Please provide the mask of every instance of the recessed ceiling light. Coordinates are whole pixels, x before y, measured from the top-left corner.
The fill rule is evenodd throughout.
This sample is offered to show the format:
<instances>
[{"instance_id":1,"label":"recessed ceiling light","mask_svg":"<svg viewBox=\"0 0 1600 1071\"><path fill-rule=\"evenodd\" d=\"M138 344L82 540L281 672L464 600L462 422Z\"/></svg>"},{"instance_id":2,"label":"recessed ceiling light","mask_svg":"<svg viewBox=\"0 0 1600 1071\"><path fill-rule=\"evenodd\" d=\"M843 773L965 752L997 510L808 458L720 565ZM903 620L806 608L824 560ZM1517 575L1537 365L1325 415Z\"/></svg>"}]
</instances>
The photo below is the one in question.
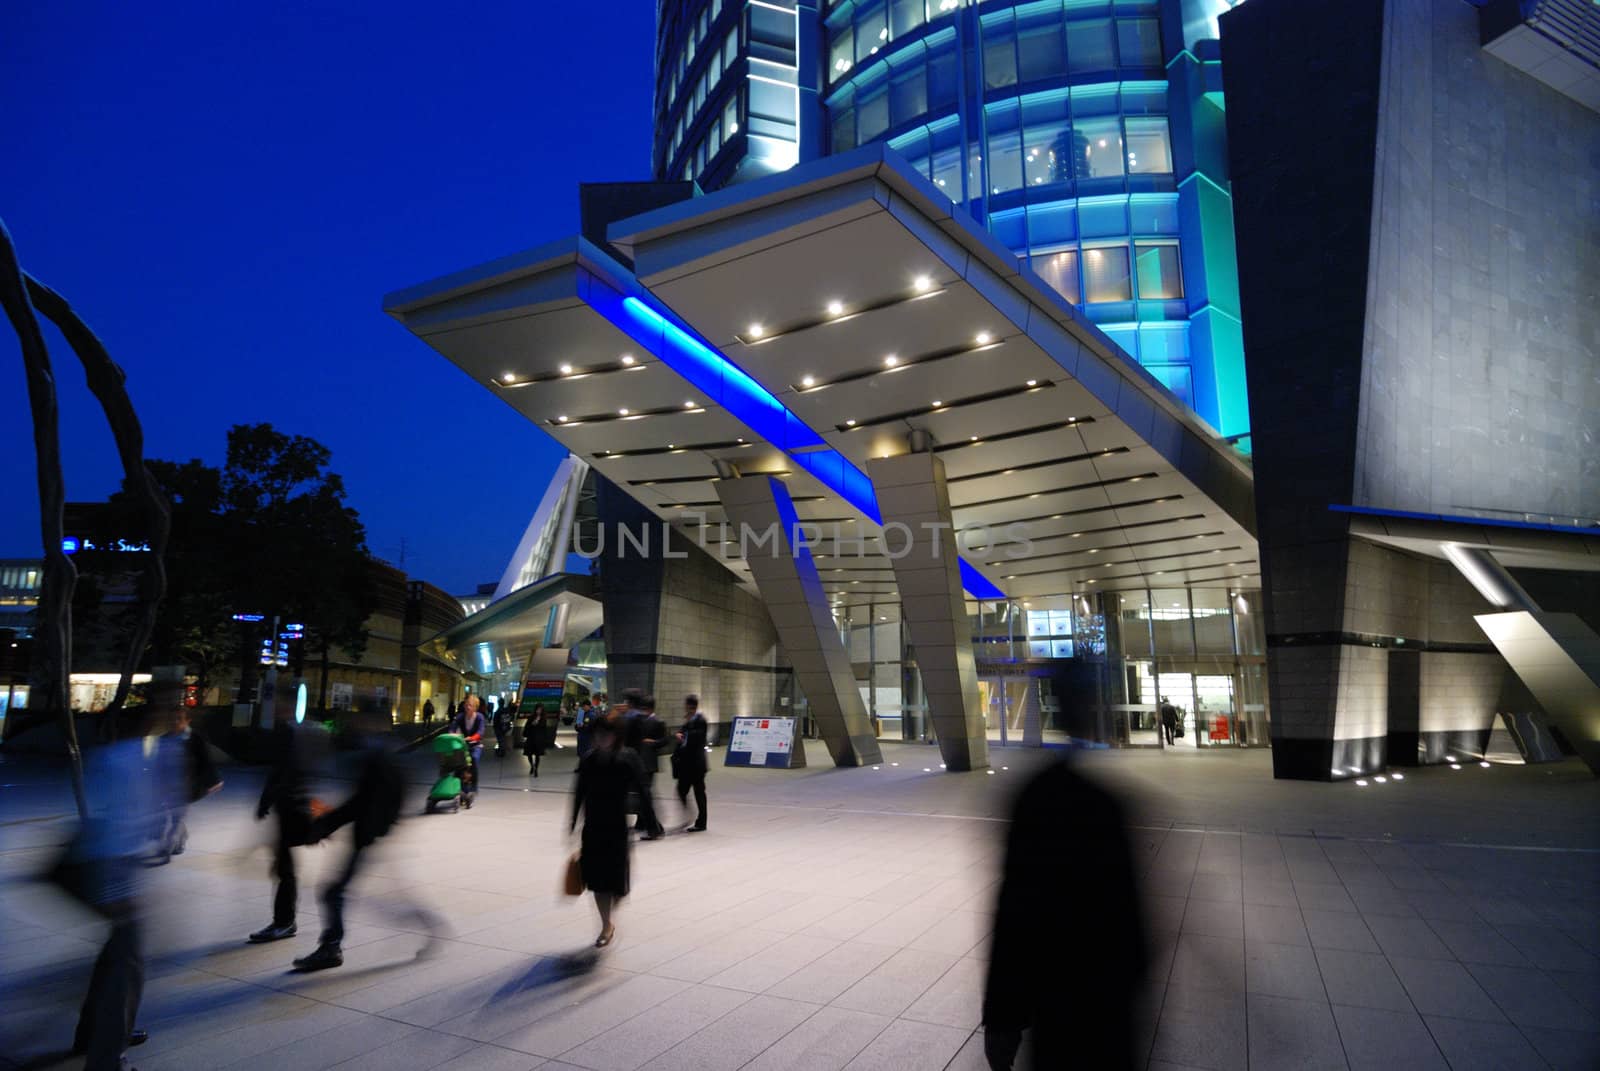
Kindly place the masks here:
<instances>
[{"instance_id":1,"label":"recessed ceiling light","mask_svg":"<svg viewBox=\"0 0 1600 1071\"><path fill-rule=\"evenodd\" d=\"M686 408L696 408L696 403L692 400L686 400L684 404Z\"/></svg>"},{"instance_id":2,"label":"recessed ceiling light","mask_svg":"<svg viewBox=\"0 0 1600 1071\"><path fill-rule=\"evenodd\" d=\"M828 304L828 316L837 316L844 311L844 302L840 301L830 301Z\"/></svg>"},{"instance_id":3,"label":"recessed ceiling light","mask_svg":"<svg viewBox=\"0 0 1600 1071\"><path fill-rule=\"evenodd\" d=\"M560 366L559 370L562 375L568 375L572 373L573 369L571 365L565 363Z\"/></svg>"},{"instance_id":4,"label":"recessed ceiling light","mask_svg":"<svg viewBox=\"0 0 1600 1071\"><path fill-rule=\"evenodd\" d=\"M627 408L622 408L618 410L620 416L627 416L630 414L630 410Z\"/></svg>"},{"instance_id":5,"label":"recessed ceiling light","mask_svg":"<svg viewBox=\"0 0 1600 1071\"><path fill-rule=\"evenodd\" d=\"M898 364L898 358L894 355L890 355L884 358L884 367L893 368Z\"/></svg>"},{"instance_id":6,"label":"recessed ceiling light","mask_svg":"<svg viewBox=\"0 0 1600 1071\"><path fill-rule=\"evenodd\" d=\"M808 375L802 378L801 382L802 386L808 388L815 385L815 377Z\"/></svg>"},{"instance_id":7,"label":"recessed ceiling light","mask_svg":"<svg viewBox=\"0 0 1600 1071\"><path fill-rule=\"evenodd\" d=\"M974 436L970 436L969 441L972 442L978 442L978 438L975 434Z\"/></svg>"},{"instance_id":8,"label":"recessed ceiling light","mask_svg":"<svg viewBox=\"0 0 1600 1071\"><path fill-rule=\"evenodd\" d=\"M848 426L856 426L856 419L847 419L845 423Z\"/></svg>"},{"instance_id":9,"label":"recessed ceiling light","mask_svg":"<svg viewBox=\"0 0 1600 1071\"><path fill-rule=\"evenodd\" d=\"M747 330L747 334L753 338L760 338L764 333L764 326L758 323L752 323Z\"/></svg>"},{"instance_id":10,"label":"recessed ceiling light","mask_svg":"<svg viewBox=\"0 0 1600 1071\"><path fill-rule=\"evenodd\" d=\"M943 403L941 400L934 400L931 405L935 408L942 407Z\"/></svg>"},{"instance_id":11,"label":"recessed ceiling light","mask_svg":"<svg viewBox=\"0 0 1600 1071\"><path fill-rule=\"evenodd\" d=\"M621 358L621 363L625 366L632 366L635 362L635 358L630 354L624 354Z\"/></svg>"},{"instance_id":12,"label":"recessed ceiling light","mask_svg":"<svg viewBox=\"0 0 1600 1071\"><path fill-rule=\"evenodd\" d=\"M515 378L514 373L507 372L501 377L503 382L508 383L512 382Z\"/></svg>"},{"instance_id":13,"label":"recessed ceiling light","mask_svg":"<svg viewBox=\"0 0 1600 1071\"><path fill-rule=\"evenodd\" d=\"M914 281L914 288L919 292L924 292L928 290L932 287L933 283L930 277L926 275L920 275Z\"/></svg>"},{"instance_id":14,"label":"recessed ceiling light","mask_svg":"<svg viewBox=\"0 0 1600 1071\"><path fill-rule=\"evenodd\" d=\"M1037 386L1038 382L1036 379L1031 379L1026 381L1026 386L1031 387Z\"/></svg>"},{"instance_id":15,"label":"recessed ceiling light","mask_svg":"<svg viewBox=\"0 0 1600 1071\"><path fill-rule=\"evenodd\" d=\"M565 415L558 415L556 419L558 422L565 423L569 418Z\"/></svg>"},{"instance_id":16,"label":"recessed ceiling light","mask_svg":"<svg viewBox=\"0 0 1600 1071\"><path fill-rule=\"evenodd\" d=\"M979 332L976 337L976 343L981 346L990 344L992 340L992 335L988 332Z\"/></svg>"}]
</instances>

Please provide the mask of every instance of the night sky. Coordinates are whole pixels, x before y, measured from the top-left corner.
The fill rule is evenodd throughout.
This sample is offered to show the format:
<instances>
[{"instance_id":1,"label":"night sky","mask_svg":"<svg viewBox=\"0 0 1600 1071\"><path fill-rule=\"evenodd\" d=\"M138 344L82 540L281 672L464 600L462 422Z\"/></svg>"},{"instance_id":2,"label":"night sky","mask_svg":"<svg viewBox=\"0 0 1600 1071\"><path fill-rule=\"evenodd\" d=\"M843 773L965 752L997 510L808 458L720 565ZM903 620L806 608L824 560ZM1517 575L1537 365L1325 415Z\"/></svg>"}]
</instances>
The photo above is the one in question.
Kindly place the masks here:
<instances>
[{"instance_id":1,"label":"night sky","mask_svg":"<svg viewBox=\"0 0 1600 1071\"><path fill-rule=\"evenodd\" d=\"M146 432L148 456L221 463L228 426L262 421L328 444L377 555L412 573L458 594L498 577L562 452L551 440L381 312L384 293L577 231L577 182L649 178L653 4L646 0L425 4L102 2L12 5L0 41L0 210L27 270L68 296L124 368ZM14 333L0 323L1 450L0 557L39 557L38 509L26 388ZM51 331L52 358L58 370L69 501L103 499L121 484L112 440L73 355Z\"/></svg>"}]
</instances>

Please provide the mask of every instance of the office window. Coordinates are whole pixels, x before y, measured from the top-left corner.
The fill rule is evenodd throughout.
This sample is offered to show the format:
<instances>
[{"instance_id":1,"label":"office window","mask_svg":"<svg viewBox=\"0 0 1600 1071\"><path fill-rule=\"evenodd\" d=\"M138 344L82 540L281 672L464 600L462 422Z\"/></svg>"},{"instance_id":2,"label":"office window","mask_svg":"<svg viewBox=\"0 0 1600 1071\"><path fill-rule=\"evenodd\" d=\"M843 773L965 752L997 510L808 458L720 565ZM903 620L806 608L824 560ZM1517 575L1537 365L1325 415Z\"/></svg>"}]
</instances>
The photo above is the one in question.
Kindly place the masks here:
<instances>
[{"instance_id":1,"label":"office window","mask_svg":"<svg viewBox=\"0 0 1600 1071\"><path fill-rule=\"evenodd\" d=\"M720 150L722 146L722 130L720 117L713 120L708 130L707 139L707 153L708 159L714 157Z\"/></svg>"},{"instance_id":2,"label":"office window","mask_svg":"<svg viewBox=\"0 0 1600 1071\"><path fill-rule=\"evenodd\" d=\"M1033 186L1070 181L1072 177L1072 145L1067 113L1068 102L1065 96L1047 95L1040 99L1025 100L1022 109L1024 131L1025 175L1026 185Z\"/></svg>"},{"instance_id":3,"label":"office window","mask_svg":"<svg viewBox=\"0 0 1600 1071\"><path fill-rule=\"evenodd\" d=\"M984 45L984 66L985 86L990 89L1001 88L1015 84L1017 80L1017 66L1014 22L1011 12L1006 12L1002 18L985 18L980 26Z\"/></svg>"},{"instance_id":4,"label":"office window","mask_svg":"<svg viewBox=\"0 0 1600 1071\"><path fill-rule=\"evenodd\" d=\"M724 42L722 58L724 69L731 68L738 56L738 30L736 26L729 30Z\"/></svg>"},{"instance_id":5,"label":"office window","mask_svg":"<svg viewBox=\"0 0 1600 1071\"><path fill-rule=\"evenodd\" d=\"M987 111L989 178L990 194L996 194L1019 188L1023 185L1022 146L1020 123L1020 110L1015 100L997 107L992 106Z\"/></svg>"},{"instance_id":6,"label":"office window","mask_svg":"<svg viewBox=\"0 0 1600 1071\"><path fill-rule=\"evenodd\" d=\"M1163 62L1158 20L1154 18L1125 19L1117 21L1119 61L1122 66L1162 67Z\"/></svg>"},{"instance_id":7,"label":"office window","mask_svg":"<svg viewBox=\"0 0 1600 1071\"><path fill-rule=\"evenodd\" d=\"M926 127L918 127L890 141L890 146L905 157L911 169L926 179L929 173L929 148L930 140Z\"/></svg>"},{"instance_id":8,"label":"office window","mask_svg":"<svg viewBox=\"0 0 1600 1071\"><path fill-rule=\"evenodd\" d=\"M832 152L837 153L846 151L856 146L855 113L853 106L846 105L835 109L832 116L831 131Z\"/></svg>"},{"instance_id":9,"label":"office window","mask_svg":"<svg viewBox=\"0 0 1600 1071\"><path fill-rule=\"evenodd\" d=\"M1066 72L1066 58L1063 47L1060 8L1053 7L1044 11L1030 14L1019 14L1017 22L1017 71L1019 80L1025 82L1059 76Z\"/></svg>"},{"instance_id":10,"label":"office window","mask_svg":"<svg viewBox=\"0 0 1600 1071\"><path fill-rule=\"evenodd\" d=\"M884 0L871 0L858 6L854 19L855 31L855 58L858 63L879 52L888 40L888 11Z\"/></svg>"},{"instance_id":11,"label":"office window","mask_svg":"<svg viewBox=\"0 0 1600 1071\"><path fill-rule=\"evenodd\" d=\"M1171 173L1173 170L1167 120L1160 117L1130 117L1125 119L1126 137L1127 171L1132 174L1151 173Z\"/></svg>"},{"instance_id":12,"label":"office window","mask_svg":"<svg viewBox=\"0 0 1600 1071\"><path fill-rule=\"evenodd\" d=\"M857 99L857 144L865 144L882 135L889 129L890 119L889 95L886 87L881 83L873 89L863 93Z\"/></svg>"},{"instance_id":13,"label":"office window","mask_svg":"<svg viewBox=\"0 0 1600 1071\"><path fill-rule=\"evenodd\" d=\"M830 65L829 70L831 79L836 80L849 72L854 65L854 34L852 25L846 23L837 29L833 34L830 45Z\"/></svg>"},{"instance_id":14,"label":"office window","mask_svg":"<svg viewBox=\"0 0 1600 1071\"><path fill-rule=\"evenodd\" d=\"M924 23L926 16L925 0L890 0L890 26L892 36L898 38L913 31Z\"/></svg>"},{"instance_id":15,"label":"office window","mask_svg":"<svg viewBox=\"0 0 1600 1071\"><path fill-rule=\"evenodd\" d=\"M1075 177L1082 179L1119 176L1123 174L1123 150L1120 124L1115 117L1104 117L1077 120L1074 124Z\"/></svg>"},{"instance_id":16,"label":"office window","mask_svg":"<svg viewBox=\"0 0 1600 1071\"><path fill-rule=\"evenodd\" d=\"M762 80L751 79L748 84L750 114L789 123L796 122L796 108L795 91L793 87Z\"/></svg>"},{"instance_id":17,"label":"office window","mask_svg":"<svg viewBox=\"0 0 1600 1071\"><path fill-rule=\"evenodd\" d=\"M760 5L751 5L746 8L749 15L748 51L751 56L794 67L796 61L796 39L797 27L795 13Z\"/></svg>"},{"instance_id":18,"label":"office window","mask_svg":"<svg viewBox=\"0 0 1600 1071\"><path fill-rule=\"evenodd\" d=\"M927 113L927 81L925 64L918 62L912 67L894 75L891 82L891 125L898 127Z\"/></svg>"},{"instance_id":19,"label":"office window","mask_svg":"<svg viewBox=\"0 0 1600 1071\"><path fill-rule=\"evenodd\" d=\"M1067 23L1066 30L1068 69L1073 73L1092 71L1107 71L1115 68L1116 64L1113 42L1112 21L1107 19Z\"/></svg>"},{"instance_id":20,"label":"office window","mask_svg":"<svg viewBox=\"0 0 1600 1071\"><path fill-rule=\"evenodd\" d=\"M1078 253L1075 249L1053 253L1037 254L1032 257L1032 267L1050 286L1070 302L1076 304L1081 303Z\"/></svg>"},{"instance_id":21,"label":"office window","mask_svg":"<svg viewBox=\"0 0 1600 1071\"><path fill-rule=\"evenodd\" d=\"M940 111L956 107L959 88L959 69L952 35L952 39L932 50L928 63L928 102L930 111Z\"/></svg>"},{"instance_id":22,"label":"office window","mask_svg":"<svg viewBox=\"0 0 1600 1071\"><path fill-rule=\"evenodd\" d=\"M730 138L739 131L738 112L738 96L736 92L728 101L723 112L723 126L725 138Z\"/></svg>"},{"instance_id":23,"label":"office window","mask_svg":"<svg viewBox=\"0 0 1600 1071\"><path fill-rule=\"evenodd\" d=\"M1127 246L1108 246L1085 249L1083 253L1082 272L1085 303L1126 301L1132 298Z\"/></svg>"},{"instance_id":24,"label":"office window","mask_svg":"<svg viewBox=\"0 0 1600 1071\"><path fill-rule=\"evenodd\" d=\"M1154 243L1140 242L1135 244L1135 251L1139 296L1142 300L1177 299L1183 297L1179 250L1177 243Z\"/></svg>"},{"instance_id":25,"label":"office window","mask_svg":"<svg viewBox=\"0 0 1600 1071\"><path fill-rule=\"evenodd\" d=\"M945 195L953 200L960 200L962 196L961 173L963 162L958 121L952 118L930 126L930 170L933 182Z\"/></svg>"}]
</instances>

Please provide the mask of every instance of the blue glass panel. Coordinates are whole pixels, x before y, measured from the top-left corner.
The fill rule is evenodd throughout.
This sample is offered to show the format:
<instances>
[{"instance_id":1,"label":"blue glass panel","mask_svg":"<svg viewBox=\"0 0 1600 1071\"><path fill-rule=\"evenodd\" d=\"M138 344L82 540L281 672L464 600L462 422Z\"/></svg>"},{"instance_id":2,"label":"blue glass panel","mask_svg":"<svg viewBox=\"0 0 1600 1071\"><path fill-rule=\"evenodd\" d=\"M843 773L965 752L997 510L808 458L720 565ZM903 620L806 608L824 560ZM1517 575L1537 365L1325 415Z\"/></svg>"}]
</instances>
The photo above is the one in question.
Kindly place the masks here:
<instances>
[{"instance_id":1,"label":"blue glass panel","mask_svg":"<svg viewBox=\"0 0 1600 1071\"><path fill-rule=\"evenodd\" d=\"M1168 86L1166 82L1146 81L1129 81L1121 83L1121 110L1126 115L1150 114L1155 115L1166 114L1168 110Z\"/></svg>"},{"instance_id":2,"label":"blue glass panel","mask_svg":"<svg viewBox=\"0 0 1600 1071\"><path fill-rule=\"evenodd\" d=\"M766 477L774 499L774 504L784 530L784 540L790 544L796 562L808 562L811 558L809 549L794 536L799 525L797 514L787 487L779 477Z\"/></svg>"},{"instance_id":3,"label":"blue glass panel","mask_svg":"<svg viewBox=\"0 0 1600 1071\"><path fill-rule=\"evenodd\" d=\"M990 230L993 236L1012 250L1026 249L1028 242L1024 209L1012 209L1001 212L993 212L990 217Z\"/></svg>"},{"instance_id":4,"label":"blue glass panel","mask_svg":"<svg viewBox=\"0 0 1600 1071\"><path fill-rule=\"evenodd\" d=\"M1030 206L1028 210L1028 227L1030 244L1035 247L1050 246L1073 241L1077 236L1076 202L1070 201L1060 201L1047 204Z\"/></svg>"},{"instance_id":5,"label":"blue glass panel","mask_svg":"<svg viewBox=\"0 0 1600 1071\"><path fill-rule=\"evenodd\" d=\"M1190 357L1188 340L1189 334L1189 325L1187 321L1151 323L1142 324L1139 329L1141 361L1148 364L1188 363Z\"/></svg>"},{"instance_id":6,"label":"blue glass panel","mask_svg":"<svg viewBox=\"0 0 1600 1071\"><path fill-rule=\"evenodd\" d=\"M1006 599L1005 593L983 575L968 561L962 559L959 564L963 587L970 596L980 599Z\"/></svg>"},{"instance_id":7,"label":"blue glass panel","mask_svg":"<svg viewBox=\"0 0 1600 1071\"><path fill-rule=\"evenodd\" d=\"M1123 196L1083 198L1078 201L1079 230L1083 238L1108 237L1119 237L1128 234L1127 198Z\"/></svg>"},{"instance_id":8,"label":"blue glass panel","mask_svg":"<svg viewBox=\"0 0 1600 1071\"><path fill-rule=\"evenodd\" d=\"M1165 386L1187 404L1192 406L1192 379L1191 370L1188 365L1147 366L1147 370Z\"/></svg>"},{"instance_id":9,"label":"blue glass panel","mask_svg":"<svg viewBox=\"0 0 1600 1071\"><path fill-rule=\"evenodd\" d=\"M1177 235L1181 233L1178 194L1136 194L1129 197L1130 221L1130 233L1142 235Z\"/></svg>"},{"instance_id":10,"label":"blue glass panel","mask_svg":"<svg viewBox=\"0 0 1600 1071\"><path fill-rule=\"evenodd\" d=\"M1103 323L1098 325L1101 331L1130 355L1137 358L1138 354L1138 328L1137 324L1128 323L1108 324Z\"/></svg>"}]
</instances>

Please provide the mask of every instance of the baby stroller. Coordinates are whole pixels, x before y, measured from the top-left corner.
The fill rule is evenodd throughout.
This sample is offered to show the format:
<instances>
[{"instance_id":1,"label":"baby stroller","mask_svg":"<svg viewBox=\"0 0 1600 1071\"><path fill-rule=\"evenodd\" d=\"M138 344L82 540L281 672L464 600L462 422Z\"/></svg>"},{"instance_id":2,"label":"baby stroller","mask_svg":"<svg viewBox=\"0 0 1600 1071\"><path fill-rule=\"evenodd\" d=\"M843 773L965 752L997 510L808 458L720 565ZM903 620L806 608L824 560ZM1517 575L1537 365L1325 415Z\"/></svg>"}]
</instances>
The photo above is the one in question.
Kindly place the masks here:
<instances>
[{"instance_id":1,"label":"baby stroller","mask_svg":"<svg viewBox=\"0 0 1600 1071\"><path fill-rule=\"evenodd\" d=\"M439 776L429 793L426 800L424 813L433 813L437 807L448 804L453 814L459 809L464 799L464 789L468 789L475 774L465 738L459 734L445 733L434 737L433 747L439 766Z\"/></svg>"}]
</instances>

